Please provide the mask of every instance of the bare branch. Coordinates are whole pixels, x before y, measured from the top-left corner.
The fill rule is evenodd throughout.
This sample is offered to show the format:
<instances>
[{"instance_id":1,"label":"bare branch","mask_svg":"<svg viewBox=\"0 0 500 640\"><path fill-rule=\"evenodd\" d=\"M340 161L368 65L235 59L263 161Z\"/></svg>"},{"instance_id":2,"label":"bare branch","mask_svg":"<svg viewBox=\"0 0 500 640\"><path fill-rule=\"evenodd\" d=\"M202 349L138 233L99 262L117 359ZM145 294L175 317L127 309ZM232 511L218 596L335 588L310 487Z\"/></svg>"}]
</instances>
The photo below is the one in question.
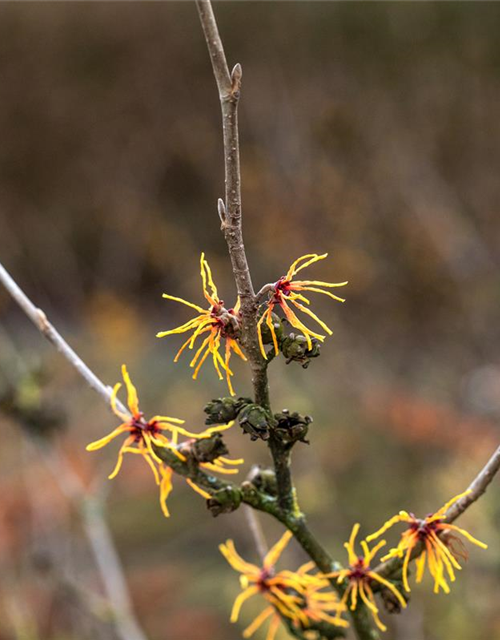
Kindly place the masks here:
<instances>
[{"instance_id":1,"label":"bare branch","mask_svg":"<svg viewBox=\"0 0 500 640\"><path fill-rule=\"evenodd\" d=\"M243 241L242 227L241 180L238 123L238 107L242 75L242 67L237 63L230 74L222 43L211 4L209 0L197 0L197 6L209 53L218 90L221 105L223 132L225 176L225 199L218 202L218 210L222 223L222 228L229 252L238 294L241 301L242 325L242 341L251 366L256 402L262 406L269 408L269 398L266 363L260 352L256 324L257 304Z\"/></svg>"},{"instance_id":2,"label":"bare branch","mask_svg":"<svg viewBox=\"0 0 500 640\"><path fill-rule=\"evenodd\" d=\"M93 390L94 389L110 406L111 388L106 386L87 366L76 353L67 343L49 321L43 311L35 306L13 279L4 267L0 263L0 281L5 287L12 297L17 303L38 329L56 348L80 374ZM117 405L120 410L128 414L128 410L118 401Z\"/></svg>"},{"instance_id":3,"label":"bare branch","mask_svg":"<svg viewBox=\"0 0 500 640\"><path fill-rule=\"evenodd\" d=\"M483 468L470 484L468 488L470 492L451 506L446 515L446 522L452 522L455 520L472 504L480 497L484 494L487 488L500 468L500 445Z\"/></svg>"}]
</instances>

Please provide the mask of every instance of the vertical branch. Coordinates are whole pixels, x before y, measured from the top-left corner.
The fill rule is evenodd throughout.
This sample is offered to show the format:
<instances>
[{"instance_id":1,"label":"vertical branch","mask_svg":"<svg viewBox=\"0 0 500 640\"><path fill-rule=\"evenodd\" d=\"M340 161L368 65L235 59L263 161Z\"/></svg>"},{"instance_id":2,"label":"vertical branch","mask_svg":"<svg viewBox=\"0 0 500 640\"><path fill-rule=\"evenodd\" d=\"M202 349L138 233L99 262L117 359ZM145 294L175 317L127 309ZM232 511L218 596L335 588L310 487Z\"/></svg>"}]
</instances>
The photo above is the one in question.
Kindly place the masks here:
<instances>
[{"instance_id":1,"label":"vertical branch","mask_svg":"<svg viewBox=\"0 0 500 640\"><path fill-rule=\"evenodd\" d=\"M242 324L242 341L251 366L255 400L258 404L271 411L267 373L267 364L260 351L257 332L257 321L258 301L254 291L243 242L242 227L241 183L238 124L238 110L242 73L241 65L237 63L230 73L210 0L196 0L197 7L211 60L219 94L222 115L225 173L225 201L218 200L218 212L231 260L233 273L241 302ZM331 570L331 559L309 530L297 504L290 468L291 447L281 441L271 429L269 446L275 468L280 512L284 522L289 521L287 525L320 569L327 572ZM364 640L376 640L379 636L373 629L365 607L360 605L352 614L353 621L358 637Z\"/></svg>"},{"instance_id":2,"label":"vertical branch","mask_svg":"<svg viewBox=\"0 0 500 640\"><path fill-rule=\"evenodd\" d=\"M229 69L210 0L197 0L197 6L212 64L220 99L222 115L225 171L225 202L218 200L218 211L231 260L234 277L241 302L242 324L242 340L251 366L255 400L260 405L270 410L269 388L267 373L267 364L260 351L257 333L257 316L258 302L254 292L244 246L242 231L241 180L239 148L238 119L238 110L242 73L241 65L237 64L230 75ZM275 467L280 505L283 510L292 510L295 506L294 493L290 470L290 450L281 445L271 432L269 446Z\"/></svg>"},{"instance_id":3,"label":"vertical branch","mask_svg":"<svg viewBox=\"0 0 500 640\"><path fill-rule=\"evenodd\" d=\"M256 402L266 408L270 407L266 363L260 352L257 334L256 319L258 306L249 269L243 240L242 225L241 180L238 123L238 107L242 75L241 65L237 63L230 73L210 0L196 0L197 7L208 48L217 85L222 114L225 174L225 200L218 201L218 211L222 222L221 227L228 247L238 294L241 301L242 327L242 341L250 363Z\"/></svg>"}]
</instances>

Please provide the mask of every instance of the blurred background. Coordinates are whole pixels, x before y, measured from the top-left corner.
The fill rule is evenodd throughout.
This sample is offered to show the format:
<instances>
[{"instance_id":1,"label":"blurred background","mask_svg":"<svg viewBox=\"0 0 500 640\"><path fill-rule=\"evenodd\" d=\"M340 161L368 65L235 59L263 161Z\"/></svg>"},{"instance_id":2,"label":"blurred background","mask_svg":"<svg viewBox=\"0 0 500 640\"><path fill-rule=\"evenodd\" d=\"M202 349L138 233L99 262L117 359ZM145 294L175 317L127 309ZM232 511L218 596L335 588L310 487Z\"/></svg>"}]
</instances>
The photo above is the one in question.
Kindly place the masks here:
<instances>
[{"instance_id":1,"label":"blurred background","mask_svg":"<svg viewBox=\"0 0 500 640\"><path fill-rule=\"evenodd\" d=\"M317 295L315 310L335 331L308 370L276 359L270 369L273 409L288 408L313 415L309 446L297 445L293 461L299 495L312 527L336 557L344 559L342 544L357 521L366 535L403 508L425 515L465 488L499 443L500 427L500 184L498 177L500 162L500 5L493 3L301 3L232 2L215 5L229 61L244 66L240 114L245 239L255 287L277 279L302 253L329 252L329 259L311 268L307 276L328 281L349 280L344 306ZM201 303L199 253L206 251L222 298L233 302L235 290L215 205L224 185L219 103L206 47L193 3L0 4L0 259L96 373L109 385L120 379L119 365L126 363L139 390L143 411L185 417L191 429L202 429L205 401L227 393L208 364L197 382L191 381L187 358L172 364L182 338L155 339L155 334L189 320L190 310L160 298L163 291ZM172 518L163 519L150 470L131 455L117 479L107 483L118 445L86 454L85 445L117 426L106 407L42 338L4 292L0 291L0 383L2 443L0 454L0 640L113 640L117 639L92 551L93 500L107 491L105 516L125 571L135 612L149 640L236 640L261 604L248 603L237 626L227 621L239 580L217 551L217 545L230 536L249 561L258 558L242 511L212 519L202 500L178 477L169 502ZM499 480L459 523L491 546L487 552L474 548L450 595L433 596L429 579L412 591L412 605L402 616L383 616L389 625L388 640L500 639ZM246 458L243 476L253 463L269 463L266 447L235 430L227 438L232 455ZM235 391L246 396L251 390L247 369L235 362ZM295 569L305 558L293 544L283 557L283 568ZM268 518L260 518L271 544L283 530Z\"/></svg>"}]
</instances>

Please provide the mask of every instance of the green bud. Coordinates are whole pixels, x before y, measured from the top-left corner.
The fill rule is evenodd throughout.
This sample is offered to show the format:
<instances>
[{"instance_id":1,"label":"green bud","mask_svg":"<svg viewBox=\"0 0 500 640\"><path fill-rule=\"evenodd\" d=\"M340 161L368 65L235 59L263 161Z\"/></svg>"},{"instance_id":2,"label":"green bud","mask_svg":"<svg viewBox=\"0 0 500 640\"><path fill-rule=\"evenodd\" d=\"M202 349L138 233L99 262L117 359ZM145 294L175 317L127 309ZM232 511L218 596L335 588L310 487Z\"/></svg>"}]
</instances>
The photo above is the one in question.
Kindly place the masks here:
<instances>
[{"instance_id":1,"label":"green bud","mask_svg":"<svg viewBox=\"0 0 500 640\"><path fill-rule=\"evenodd\" d=\"M259 438L265 440L269 439L269 427L272 421L272 418L268 411L259 405L251 403L253 404L247 404L239 413L238 417L239 423L243 430L250 435L251 440L256 440Z\"/></svg>"},{"instance_id":2,"label":"green bud","mask_svg":"<svg viewBox=\"0 0 500 640\"><path fill-rule=\"evenodd\" d=\"M390 590L386 588L381 588L380 595L386 611L391 614L399 614L402 610L402 606L400 601L396 597ZM409 600L409 594L406 593L403 586L402 579L398 580L390 580L403 596L408 603Z\"/></svg>"},{"instance_id":3,"label":"green bud","mask_svg":"<svg viewBox=\"0 0 500 640\"><path fill-rule=\"evenodd\" d=\"M215 433L209 437L194 440L190 445L190 452L194 459L199 463L212 462L219 457L227 454L228 450L220 433Z\"/></svg>"},{"instance_id":4,"label":"green bud","mask_svg":"<svg viewBox=\"0 0 500 640\"><path fill-rule=\"evenodd\" d=\"M207 501L207 507L214 517L216 517L221 514L234 512L241 504L241 493L238 489L230 487L226 487L214 493Z\"/></svg>"},{"instance_id":5,"label":"green bud","mask_svg":"<svg viewBox=\"0 0 500 640\"><path fill-rule=\"evenodd\" d=\"M281 341L281 351L287 360L287 364L293 361L298 362L304 368L308 367L311 359L320 356L320 342L315 338L311 338L311 349L308 348L307 340L305 336L292 333Z\"/></svg>"},{"instance_id":6,"label":"green bud","mask_svg":"<svg viewBox=\"0 0 500 640\"><path fill-rule=\"evenodd\" d=\"M306 438L309 428L309 426L313 421L310 416L303 416L296 412L290 413L286 408L280 413L274 414L274 417L277 422L277 425L274 430L275 434L279 437L281 441L288 444L292 444L298 441L308 444L310 443Z\"/></svg>"},{"instance_id":7,"label":"green bud","mask_svg":"<svg viewBox=\"0 0 500 640\"><path fill-rule=\"evenodd\" d=\"M274 470L258 465L253 465L247 477L247 482L251 483L258 491L274 496L277 495L277 484Z\"/></svg>"},{"instance_id":8,"label":"green bud","mask_svg":"<svg viewBox=\"0 0 500 640\"><path fill-rule=\"evenodd\" d=\"M283 326L282 321L276 314L272 313L271 316L273 325L278 343L279 344L283 338L284 330ZM261 326L261 332L262 340L264 344L273 344L273 341L271 331L267 324L264 322Z\"/></svg>"},{"instance_id":9,"label":"green bud","mask_svg":"<svg viewBox=\"0 0 500 640\"><path fill-rule=\"evenodd\" d=\"M235 419L242 408L253 401L249 398L239 397L240 398L225 397L223 398L214 399L205 406L204 411L207 415L205 422L206 425L219 424L226 424Z\"/></svg>"}]
</instances>

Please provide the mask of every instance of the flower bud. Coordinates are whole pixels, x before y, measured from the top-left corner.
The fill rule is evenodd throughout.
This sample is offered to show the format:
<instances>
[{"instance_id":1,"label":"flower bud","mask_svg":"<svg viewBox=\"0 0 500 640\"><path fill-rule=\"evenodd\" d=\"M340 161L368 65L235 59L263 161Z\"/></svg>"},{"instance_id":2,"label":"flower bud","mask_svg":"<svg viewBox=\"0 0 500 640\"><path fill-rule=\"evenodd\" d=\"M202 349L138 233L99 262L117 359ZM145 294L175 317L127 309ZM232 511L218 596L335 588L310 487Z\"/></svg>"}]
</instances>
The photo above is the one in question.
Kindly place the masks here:
<instances>
[{"instance_id":1,"label":"flower bud","mask_svg":"<svg viewBox=\"0 0 500 640\"><path fill-rule=\"evenodd\" d=\"M222 398L214 399L207 404L204 408L204 412L208 415L205 421L205 425L220 424L226 424L235 419L242 408L253 401L249 398L245 398L241 397L237 398L227 397Z\"/></svg>"},{"instance_id":2,"label":"flower bud","mask_svg":"<svg viewBox=\"0 0 500 640\"><path fill-rule=\"evenodd\" d=\"M401 613L402 609L402 604L390 590L382 588L380 594L382 600L386 611L391 614L397 614ZM395 580L394 584L405 600L408 602L409 598L409 594L404 590L402 580Z\"/></svg>"},{"instance_id":3,"label":"flower bud","mask_svg":"<svg viewBox=\"0 0 500 640\"><path fill-rule=\"evenodd\" d=\"M259 438L265 440L269 439L269 428L272 418L267 410L259 405L253 403L245 405L238 415L238 421L243 430L250 435L251 440L256 440Z\"/></svg>"},{"instance_id":4,"label":"flower bud","mask_svg":"<svg viewBox=\"0 0 500 640\"><path fill-rule=\"evenodd\" d=\"M278 344L280 343L283 338L284 332L282 321L276 314L272 313L271 316L273 326L277 340ZM261 333L262 339L263 344L273 344L273 340L270 329L267 324L263 322L260 329Z\"/></svg>"},{"instance_id":5,"label":"flower bud","mask_svg":"<svg viewBox=\"0 0 500 640\"><path fill-rule=\"evenodd\" d=\"M209 437L197 439L190 443L189 444L191 454L196 461L200 463L212 462L218 457L226 455L229 452L220 433L215 433Z\"/></svg>"},{"instance_id":6,"label":"flower bud","mask_svg":"<svg viewBox=\"0 0 500 640\"><path fill-rule=\"evenodd\" d=\"M273 414L278 424L273 430L282 442L290 444L294 443L298 441L308 444L310 443L306 438L308 432L309 426L313 421L310 416L303 416L296 412L291 413L285 408L281 413Z\"/></svg>"},{"instance_id":7,"label":"flower bud","mask_svg":"<svg viewBox=\"0 0 500 640\"><path fill-rule=\"evenodd\" d=\"M293 361L298 362L304 368L308 367L311 359L320 356L320 343L315 337L311 338L312 348L308 350L307 340L305 336L292 333L281 341L281 349L283 354L287 360L287 364Z\"/></svg>"}]
</instances>

